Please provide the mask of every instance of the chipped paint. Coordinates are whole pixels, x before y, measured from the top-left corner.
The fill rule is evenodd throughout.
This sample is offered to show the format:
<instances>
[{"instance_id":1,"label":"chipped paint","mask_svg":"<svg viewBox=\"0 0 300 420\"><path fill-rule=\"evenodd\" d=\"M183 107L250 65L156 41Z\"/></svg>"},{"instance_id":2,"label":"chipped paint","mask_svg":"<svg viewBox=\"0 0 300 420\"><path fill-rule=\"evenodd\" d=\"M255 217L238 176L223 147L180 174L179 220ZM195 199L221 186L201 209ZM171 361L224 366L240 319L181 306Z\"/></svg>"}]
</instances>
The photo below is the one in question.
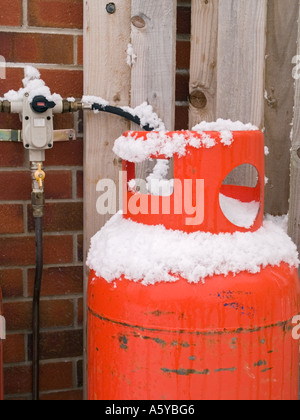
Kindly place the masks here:
<instances>
[{"instance_id":1,"label":"chipped paint","mask_svg":"<svg viewBox=\"0 0 300 420\"><path fill-rule=\"evenodd\" d=\"M267 365L267 361L265 360L263 360L265 361L261 360L256 363L254 363L254 367L258 367L265 366Z\"/></svg>"},{"instance_id":2,"label":"chipped paint","mask_svg":"<svg viewBox=\"0 0 300 420\"><path fill-rule=\"evenodd\" d=\"M268 325L260 326L249 328L228 329L224 329L207 331L201 331L182 329L176 330L172 330L165 328L152 328L144 326L130 324L128 323L110 319L94 312L91 308L88 308L89 313L93 316L99 319L104 322L108 322L112 324L139 330L141 331L158 332L170 332L178 334L186 334L200 336L222 335L225 334L244 334L257 332L266 330L278 327L279 328L287 328L287 325L291 323L294 317L288 320Z\"/></svg>"},{"instance_id":3,"label":"chipped paint","mask_svg":"<svg viewBox=\"0 0 300 420\"><path fill-rule=\"evenodd\" d=\"M127 350L128 348L127 343L128 345L128 338L124 335L120 336L119 335L120 348L125 349L123 350Z\"/></svg>"},{"instance_id":4,"label":"chipped paint","mask_svg":"<svg viewBox=\"0 0 300 420\"><path fill-rule=\"evenodd\" d=\"M207 369L206 369L203 371L196 370L192 369L173 369L161 368L161 370L165 373L174 373L178 375L188 376L191 375L195 374L198 375L209 375L210 373L211 372Z\"/></svg>"},{"instance_id":5,"label":"chipped paint","mask_svg":"<svg viewBox=\"0 0 300 420\"><path fill-rule=\"evenodd\" d=\"M215 373L226 372L234 372L238 369L234 367L232 368L225 368L217 369L216 368Z\"/></svg>"}]
</instances>

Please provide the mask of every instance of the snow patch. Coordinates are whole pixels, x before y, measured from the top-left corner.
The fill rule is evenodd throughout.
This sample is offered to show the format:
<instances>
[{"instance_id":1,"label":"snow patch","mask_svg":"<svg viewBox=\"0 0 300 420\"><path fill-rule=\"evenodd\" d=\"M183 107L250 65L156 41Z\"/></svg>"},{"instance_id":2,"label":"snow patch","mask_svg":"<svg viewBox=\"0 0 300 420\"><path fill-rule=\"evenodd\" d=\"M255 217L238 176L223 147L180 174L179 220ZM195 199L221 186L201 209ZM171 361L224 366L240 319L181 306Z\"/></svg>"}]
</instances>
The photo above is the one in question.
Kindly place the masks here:
<instances>
[{"instance_id":1,"label":"snow patch","mask_svg":"<svg viewBox=\"0 0 300 420\"><path fill-rule=\"evenodd\" d=\"M11 90L4 95L5 99L11 102L22 101L25 94L28 93L29 95L29 102L31 102L35 96L44 96L48 101L52 101L56 103L62 99L62 97L56 93L52 94L49 88L41 78L40 72L35 68L31 66L26 66L24 69L24 75L23 84L24 88L21 88L17 91Z\"/></svg>"},{"instance_id":2,"label":"snow patch","mask_svg":"<svg viewBox=\"0 0 300 420\"><path fill-rule=\"evenodd\" d=\"M172 158L176 154L181 157L186 155L186 147L189 145L196 148L209 148L214 147L216 143L215 139L211 138L207 133L200 133L201 137L195 136L191 133L188 136L182 132L175 132L170 135L165 131L161 131L159 132L151 132L146 135L146 141L142 138L137 138L137 133L130 133L125 136L119 137L115 142L113 150L116 155L125 160L132 162L139 163L149 159L153 156L158 155L163 155L168 158Z\"/></svg>"},{"instance_id":3,"label":"snow patch","mask_svg":"<svg viewBox=\"0 0 300 420\"><path fill-rule=\"evenodd\" d=\"M208 122L204 121L198 124L192 128L192 131L215 131L219 132L224 131L255 131L260 130L255 126L250 123L246 124L245 124L239 121L234 122L230 120L219 119L215 122Z\"/></svg>"},{"instance_id":4,"label":"snow patch","mask_svg":"<svg viewBox=\"0 0 300 420\"><path fill-rule=\"evenodd\" d=\"M123 276L131 281L140 282L145 285L150 285L159 282L176 282L180 276L184 278L190 283L199 283L214 275L227 275L231 273L237 274L246 271L254 274L259 272L268 265L277 266L284 262L294 267L298 267L299 263L297 248L282 228L283 222L267 217L259 231L243 233L239 232L215 235L210 233L199 232L188 234L184 232L168 230L162 226L148 226L124 219L121 213L117 213L92 239L87 261L88 267L96 272L97 277L103 277L107 282L111 283Z\"/></svg>"},{"instance_id":5,"label":"snow patch","mask_svg":"<svg viewBox=\"0 0 300 420\"><path fill-rule=\"evenodd\" d=\"M127 59L126 61L128 66L131 67L136 63L137 56L134 52L132 44L128 44L127 53Z\"/></svg>"}]
</instances>

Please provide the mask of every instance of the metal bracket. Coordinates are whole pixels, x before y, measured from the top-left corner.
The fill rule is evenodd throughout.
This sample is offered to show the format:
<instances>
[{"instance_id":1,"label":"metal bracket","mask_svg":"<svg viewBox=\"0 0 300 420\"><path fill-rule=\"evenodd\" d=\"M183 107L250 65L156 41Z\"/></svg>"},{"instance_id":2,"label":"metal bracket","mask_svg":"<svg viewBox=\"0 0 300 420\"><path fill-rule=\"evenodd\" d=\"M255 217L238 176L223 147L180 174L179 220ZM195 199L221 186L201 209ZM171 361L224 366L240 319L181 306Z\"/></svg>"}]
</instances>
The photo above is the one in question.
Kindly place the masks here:
<instances>
[{"instance_id":1,"label":"metal bracket","mask_svg":"<svg viewBox=\"0 0 300 420\"><path fill-rule=\"evenodd\" d=\"M21 133L21 131L19 130L1 129L0 130L0 141L15 142L22 142Z\"/></svg>"},{"instance_id":2,"label":"metal bracket","mask_svg":"<svg viewBox=\"0 0 300 420\"><path fill-rule=\"evenodd\" d=\"M0 316L0 340L5 340L6 338L6 321L4 317L2 316Z\"/></svg>"},{"instance_id":3,"label":"metal bracket","mask_svg":"<svg viewBox=\"0 0 300 420\"><path fill-rule=\"evenodd\" d=\"M0 142L22 142L22 131L20 130L0 129ZM54 142L58 142L71 141L76 140L76 133L74 129L66 129L62 130L54 130Z\"/></svg>"}]
</instances>

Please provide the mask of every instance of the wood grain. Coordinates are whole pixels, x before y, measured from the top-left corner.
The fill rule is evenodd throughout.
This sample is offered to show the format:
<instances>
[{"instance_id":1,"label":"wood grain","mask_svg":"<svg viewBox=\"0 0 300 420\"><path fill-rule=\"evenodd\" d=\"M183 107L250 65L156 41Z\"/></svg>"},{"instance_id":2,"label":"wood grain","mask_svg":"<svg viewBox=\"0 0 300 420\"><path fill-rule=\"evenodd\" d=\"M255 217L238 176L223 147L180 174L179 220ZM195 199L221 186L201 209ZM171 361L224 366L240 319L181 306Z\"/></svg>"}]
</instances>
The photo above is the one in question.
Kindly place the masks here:
<instances>
[{"instance_id":1,"label":"wood grain","mask_svg":"<svg viewBox=\"0 0 300 420\"><path fill-rule=\"evenodd\" d=\"M265 140L270 153L266 158L266 175L270 181L266 184L265 212L275 215L287 214L289 209L290 171L290 139L291 125L293 118L294 94L294 81L292 75L293 64L291 59L296 55L298 28L297 24L299 5L299 0L268 0L267 36L265 92Z\"/></svg>"},{"instance_id":2,"label":"wood grain","mask_svg":"<svg viewBox=\"0 0 300 420\"><path fill-rule=\"evenodd\" d=\"M218 29L218 14L219 0L213 0L208 2L196 0L192 0L191 47L190 82L189 90L191 95L195 94L201 97L204 102L200 103L196 106L193 105L193 100L190 104L189 115L189 124L190 130L194 126L202 121L214 122L216 118L217 78L217 51Z\"/></svg>"}]
</instances>

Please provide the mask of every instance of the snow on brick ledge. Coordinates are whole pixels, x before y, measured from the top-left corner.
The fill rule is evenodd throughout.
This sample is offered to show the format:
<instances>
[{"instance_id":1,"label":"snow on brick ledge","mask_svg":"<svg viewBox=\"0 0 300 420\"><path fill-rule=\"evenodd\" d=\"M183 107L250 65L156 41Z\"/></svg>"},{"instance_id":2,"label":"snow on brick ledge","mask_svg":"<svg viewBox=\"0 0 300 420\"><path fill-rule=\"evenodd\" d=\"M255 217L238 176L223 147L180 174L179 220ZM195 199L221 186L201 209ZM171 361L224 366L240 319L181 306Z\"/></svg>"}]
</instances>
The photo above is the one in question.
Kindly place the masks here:
<instances>
[{"instance_id":1,"label":"snow on brick ledge","mask_svg":"<svg viewBox=\"0 0 300 420\"><path fill-rule=\"evenodd\" d=\"M87 264L89 268L95 271L98 277L103 277L109 284L124 275L127 279L147 285L159 282L176 282L179 275L191 283L204 282L206 278L220 274L225 275L247 271L251 273L258 273L263 268L269 265L274 266L279 265L283 262L295 267L299 265L298 255L296 247L283 228L285 220L267 217L262 228L255 232L213 235L209 233L198 232L189 234L179 231L168 230L161 226L146 226L123 218L121 213L117 213L92 239Z\"/></svg>"}]
</instances>

